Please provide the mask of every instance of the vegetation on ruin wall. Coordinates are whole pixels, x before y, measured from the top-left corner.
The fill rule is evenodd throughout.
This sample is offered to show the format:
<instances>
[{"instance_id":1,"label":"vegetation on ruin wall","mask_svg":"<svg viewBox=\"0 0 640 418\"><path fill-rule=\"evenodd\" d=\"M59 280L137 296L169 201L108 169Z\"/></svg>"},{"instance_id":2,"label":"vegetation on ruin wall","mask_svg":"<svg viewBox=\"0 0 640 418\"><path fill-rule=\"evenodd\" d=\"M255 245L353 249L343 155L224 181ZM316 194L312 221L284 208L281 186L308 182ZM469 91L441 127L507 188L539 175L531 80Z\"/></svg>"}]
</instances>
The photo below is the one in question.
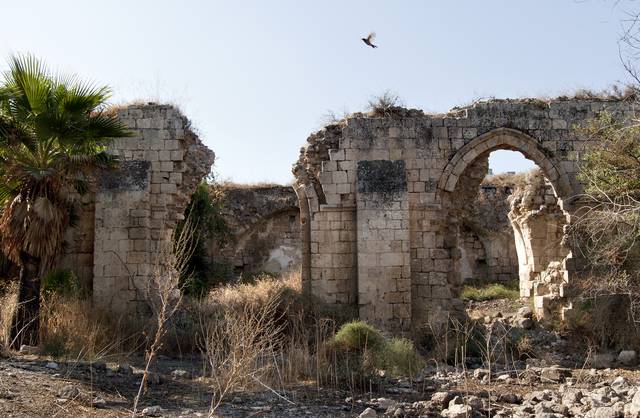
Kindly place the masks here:
<instances>
[{"instance_id":1,"label":"vegetation on ruin wall","mask_svg":"<svg viewBox=\"0 0 640 418\"><path fill-rule=\"evenodd\" d=\"M40 278L51 266L61 250L65 232L74 220L75 196L84 194L89 188L89 179L96 169L113 167L116 160L105 151L112 139L129 135L126 129L115 117L104 114L110 89L83 82L74 76L55 75L37 58L28 55L11 57L0 85L0 248L20 269L19 297L11 332L13 344L18 347L21 343L38 344L40 311Z\"/></svg>"},{"instance_id":2,"label":"vegetation on ruin wall","mask_svg":"<svg viewBox=\"0 0 640 418\"><path fill-rule=\"evenodd\" d=\"M640 342L640 262L640 152L640 121L636 116L623 120L616 120L609 114L605 113L579 130L579 134L589 136L594 142L595 148L584 156L581 168L580 179L585 185L584 195L580 197L582 204L575 217L573 236L577 250L585 260L589 268L574 284L579 300L569 326L574 327L594 344L602 346L626 346Z\"/></svg>"},{"instance_id":3,"label":"vegetation on ruin wall","mask_svg":"<svg viewBox=\"0 0 640 418\"><path fill-rule=\"evenodd\" d=\"M483 301L501 299L518 300L520 295L517 285L505 285L497 283L486 285L464 285L460 297L463 300Z\"/></svg>"},{"instance_id":4,"label":"vegetation on ruin wall","mask_svg":"<svg viewBox=\"0 0 640 418\"><path fill-rule=\"evenodd\" d=\"M223 282L229 275L229 265L225 260L211 259L207 251L210 241L214 240L218 246L223 247L231 237L230 231L222 215L223 199L223 191L212 175L205 180L201 182L192 196L186 211L186 218L192 219L195 224L195 233L189 236L189 243L187 244L191 251L187 261L187 267L181 276L181 286L186 294L194 296L203 296L214 286ZM178 224L176 237L180 235L179 231L184 227L184 220Z\"/></svg>"}]
</instances>

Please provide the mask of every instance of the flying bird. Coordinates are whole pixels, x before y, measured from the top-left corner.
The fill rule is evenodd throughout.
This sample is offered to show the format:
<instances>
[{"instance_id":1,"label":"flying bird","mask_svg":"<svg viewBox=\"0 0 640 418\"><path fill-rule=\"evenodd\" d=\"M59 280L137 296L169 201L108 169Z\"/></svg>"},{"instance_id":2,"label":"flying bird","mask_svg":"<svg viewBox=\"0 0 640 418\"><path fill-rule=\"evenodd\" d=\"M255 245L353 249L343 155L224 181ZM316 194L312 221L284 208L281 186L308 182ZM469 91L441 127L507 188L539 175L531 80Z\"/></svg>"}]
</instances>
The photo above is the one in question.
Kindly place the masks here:
<instances>
[{"instance_id":1,"label":"flying bird","mask_svg":"<svg viewBox=\"0 0 640 418\"><path fill-rule=\"evenodd\" d=\"M367 45L373 48L377 48L377 45L373 44L373 40L374 41L376 36L375 32L371 32L366 38L361 38L362 41Z\"/></svg>"}]
</instances>

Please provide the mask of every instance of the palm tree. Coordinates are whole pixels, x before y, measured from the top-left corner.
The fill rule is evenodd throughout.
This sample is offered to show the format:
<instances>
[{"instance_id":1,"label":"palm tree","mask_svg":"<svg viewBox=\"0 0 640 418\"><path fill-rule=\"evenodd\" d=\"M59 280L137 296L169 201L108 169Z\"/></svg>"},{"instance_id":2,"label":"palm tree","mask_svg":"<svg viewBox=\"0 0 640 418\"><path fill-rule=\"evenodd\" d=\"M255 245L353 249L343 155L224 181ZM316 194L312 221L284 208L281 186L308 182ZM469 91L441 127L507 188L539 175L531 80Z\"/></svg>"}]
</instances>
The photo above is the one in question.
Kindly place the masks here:
<instances>
[{"instance_id":1,"label":"palm tree","mask_svg":"<svg viewBox=\"0 0 640 418\"><path fill-rule=\"evenodd\" d=\"M11 334L14 349L22 344L37 345L39 338L40 279L52 266L60 253L65 232L72 223L75 204L78 196L87 192L91 184L92 175L98 169L116 165L116 158L106 153L106 147L115 138L129 135L127 129L112 115L105 113L107 100L110 96L110 89L83 82L74 76L66 77L51 74L41 61L30 55L10 56L9 67L0 83L0 249L20 267L18 307L13 319Z\"/></svg>"}]
</instances>

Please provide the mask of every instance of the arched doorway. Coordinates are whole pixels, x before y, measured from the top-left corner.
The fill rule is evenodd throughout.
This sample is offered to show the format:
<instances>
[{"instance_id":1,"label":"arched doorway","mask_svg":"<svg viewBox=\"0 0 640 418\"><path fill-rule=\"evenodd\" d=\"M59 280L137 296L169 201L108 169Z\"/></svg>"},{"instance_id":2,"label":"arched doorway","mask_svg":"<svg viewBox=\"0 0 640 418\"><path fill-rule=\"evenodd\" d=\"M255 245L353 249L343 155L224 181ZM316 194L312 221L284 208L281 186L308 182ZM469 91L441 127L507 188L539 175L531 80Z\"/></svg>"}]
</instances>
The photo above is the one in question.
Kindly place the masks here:
<instances>
[{"instance_id":1,"label":"arched doorway","mask_svg":"<svg viewBox=\"0 0 640 418\"><path fill-rule=\"evenodd\" d=\"M547 152L543 151L536 140L523 132L507 128L498 128L475 138L460 149L448 162L439 181L439 191L443 206L449 214L449 230L456 238L451 282L454 295L458 292L464 280L471 273L465 258L469 250L465 245L470 203L476 199L483 179L488 171L488 158L490 153L497 150L510 150L519 152L539 167L541 175L531 177L526 187L510 198L511 208L509 215L518 262L518 271L520 294L522 298L533 298L536 314L540 317L548 317L563 313L566 308L564 297L564 288L571 274L571 250L564 239L566 228L570 221L568 206L572 191L569 178L559 163ZM487 253L491 243L483 243L484 248Z\"/></svg>"}]
</instances>

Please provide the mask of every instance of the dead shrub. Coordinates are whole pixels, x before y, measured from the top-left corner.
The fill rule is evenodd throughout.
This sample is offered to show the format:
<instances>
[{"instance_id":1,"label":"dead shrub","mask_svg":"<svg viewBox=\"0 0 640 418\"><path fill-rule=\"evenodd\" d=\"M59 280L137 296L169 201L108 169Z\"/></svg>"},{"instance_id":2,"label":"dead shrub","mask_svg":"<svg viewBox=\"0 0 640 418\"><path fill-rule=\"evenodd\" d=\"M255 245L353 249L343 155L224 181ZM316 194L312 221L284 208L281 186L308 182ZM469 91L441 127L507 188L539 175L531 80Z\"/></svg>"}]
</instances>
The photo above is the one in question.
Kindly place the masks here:
<instances>
[{"instance_id":1,"label":"dead shrub","mask_svg":"<svg viewBox=\"0 0 640 418\"><path fill-rule=\"evenodd\" d=\"M266 385L263 381L266 373L273 365L272 359L276 354L280 342L282 327L274 320L277 299L272 298L264 304L251 306L245 305L239 309L228 309L214 310L202 322L203 344L203 353L208 363L210 382L213 393L210 410L211 415L215 412L223 400L232 392L260 384Z\"/></svg>"},{"instance_id":2,"label":"dead shrub","mask_svg":"<svg viewBox=\"0 0 640 418\"><path fill-rule=\"evenodd\" d=\"M367 110L370 116L379 117L393 117L402 116L406 111L398 95L388 90L382 94L374 97L368 101Z\"/></svg>"},{"instance_id":3,"label":"dead shrub","mask_svg":"<svg viewBox=\"0 0 640 418\"><path fill-rule=\"evenodd\" d=\"M123 358L140 351L146 344L146 332L150 327L148 319L127 315L115 315L110 312L104 312L93 307L90 299L80 299L72 296L52 294L43 299L41 314L42 318L41 331L41 337L42 349L44 353L55 357L69 357L93 361L104 360L108 358Z\"/></svg>"},{"instance_id":4,"label":"dead shrub","mask_svg":"<svg viewBox=\"0 0 640 418\"><path fill-rule=\"evenodd\" d=\"M573 337L581 340L585 345L602 350L615 349L627 349L640 345L640 329L638 325L640 320L640 291L636 279L623 272L619 273L611 272L606 275L599 275L576 278L572 291L574 295L574 307L563 325Z\"/></svg>"}]
</instances>

